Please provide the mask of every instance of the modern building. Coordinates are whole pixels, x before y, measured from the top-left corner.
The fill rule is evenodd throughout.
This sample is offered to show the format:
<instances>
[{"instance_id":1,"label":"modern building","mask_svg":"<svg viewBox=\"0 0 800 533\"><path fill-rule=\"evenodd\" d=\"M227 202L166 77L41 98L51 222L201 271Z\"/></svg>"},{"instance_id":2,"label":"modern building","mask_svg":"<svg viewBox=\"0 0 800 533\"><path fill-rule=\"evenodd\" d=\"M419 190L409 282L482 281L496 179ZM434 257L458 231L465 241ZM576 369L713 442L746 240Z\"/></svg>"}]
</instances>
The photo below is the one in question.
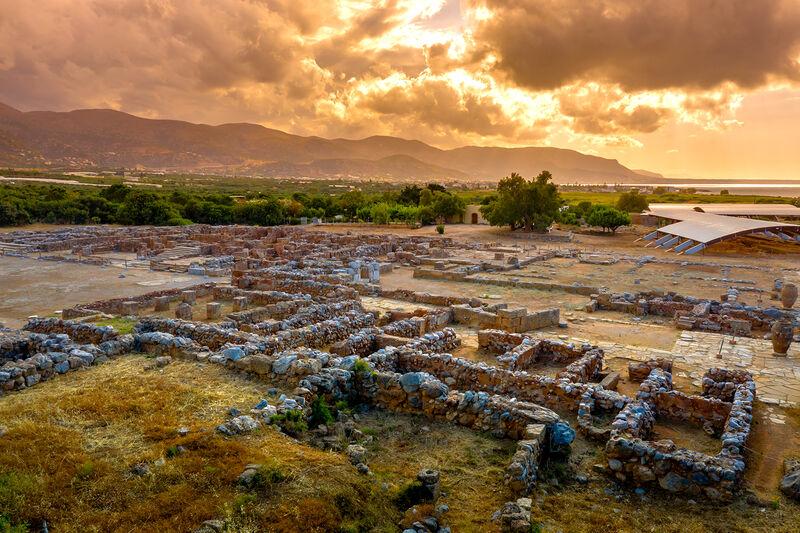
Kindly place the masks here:
<instances>
[{"instance_id":1,"label":"modern building","mask_svg":"<svg viewBox=\"0 0 800 533\"><path fill-rule=\"evenodd\" d=\"M790 204L651 204L649 210L644 212L642 216L661 226L638 240L647 241L646 247L654 246L681 254L694 254L717 242L746 235L755 235L790 242L800 243L800 226L783 221L788 219L795 220L800 219L800 209Z\"/></svg>"}]
</instances>

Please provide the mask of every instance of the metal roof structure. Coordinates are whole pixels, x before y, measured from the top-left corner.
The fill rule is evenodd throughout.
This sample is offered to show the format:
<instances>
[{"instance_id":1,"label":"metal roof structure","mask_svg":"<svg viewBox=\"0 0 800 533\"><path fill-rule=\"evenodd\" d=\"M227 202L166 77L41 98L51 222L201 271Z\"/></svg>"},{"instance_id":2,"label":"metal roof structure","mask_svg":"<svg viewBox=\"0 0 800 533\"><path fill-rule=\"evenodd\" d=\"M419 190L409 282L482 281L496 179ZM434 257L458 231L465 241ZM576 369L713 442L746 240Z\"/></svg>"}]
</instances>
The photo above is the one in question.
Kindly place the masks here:
<instances>
[{"instance_id":1,"label":"metal roof structure","mask_svg":"<svg viewBox=\"0 0 800 533\"><path fill-rule=\"evenodd\" d=\"M800 218L800 208L790 204L747 204L725 203L701 204L674 204L654 203L649 206L649 215L676 220L686 220L694 213L702 213L740 217L765 217Z\"/></svg>"},{"instance_id":2,"label":"metal roof structure","mask_svg":"<svg viewBox=\"0 0 800 533\"><path fill-rule=\"evenodd\" d=\"M779 222L759 220L734 216L707 213L684 208L660 208L661 203L656 209L655 216L679 221L659 228L639 239L649 241L646 246L654 245L679 254L692 254L702 250L710 245L723 240L749 234L756 234L785 241L800 242L800 225Z\"/></svg>"}]
</instances>

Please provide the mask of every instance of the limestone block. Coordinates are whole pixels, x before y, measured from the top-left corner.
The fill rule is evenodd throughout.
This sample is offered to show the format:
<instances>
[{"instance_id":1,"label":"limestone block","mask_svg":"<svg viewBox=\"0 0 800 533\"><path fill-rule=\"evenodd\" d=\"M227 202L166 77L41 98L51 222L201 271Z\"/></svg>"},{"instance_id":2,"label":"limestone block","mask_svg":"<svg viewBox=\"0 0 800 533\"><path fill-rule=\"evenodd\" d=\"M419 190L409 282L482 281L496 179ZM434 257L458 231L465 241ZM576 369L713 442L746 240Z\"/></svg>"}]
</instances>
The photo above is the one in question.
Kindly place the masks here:
<instances>
[{"instance_id":1,"label":"limestone block","mask_svg":"<svg viewBox=\"0 0 800 533\"><path fill-rule=\"evenodd\" d=\"M139 303L135 301L125 301L121 303L121 314L127 316L138 315Z\"/></svg>"},{"instance_id":2,"label":"limestone block","mask_svg":"<svg viewBox=\"0 0 800 533\"><path fill-rule=\"evenodd\" d=\"M192 320L193 312L192 307L189 303L183 302L176 307L175 314L176 318L184 320Z\"/></svg>"},{"instance_id":3,"label":"limestone block","mask_svg":"<svg viewBox=\"0 0 800 533\"><path fill-rule=\"evenodd\" d=\"M243 296L233 297L233 311L236 312L243 311L247 309L248 303L247 297Z\"/></svg>"},{"instance_id":4,"label":"limestone block","mask_svg":"<svg viewBox=\"0 0 800 533\"><path fill-rule=\"evenodd\" d=\"M222 306L221 303L215 302L209 302L206 306L207 315L207 319L218 319L221 315Z\"/></svg>"},{"instance_id":5,"label":"limestone block","mask_svg":"<svg viewBox=\"0 0 800 533\"><path fill-rule=\"evenodd\" d=\"M161 296L156 298L155 303L155 311L158 312L170 310L169 309L170 298L167 296Z\"/></svg>"},{"instance_id":6,"label":"limestone block","mask_svg":"<svg viewBox=\"0 0 800 533\"><path fill-rule=\"evenodd\" d=\"M196 291L192 290L185 290L181 292L182 303L183 302L190 304L194 304L196 301Z\"/></svg>"}]
</instances>

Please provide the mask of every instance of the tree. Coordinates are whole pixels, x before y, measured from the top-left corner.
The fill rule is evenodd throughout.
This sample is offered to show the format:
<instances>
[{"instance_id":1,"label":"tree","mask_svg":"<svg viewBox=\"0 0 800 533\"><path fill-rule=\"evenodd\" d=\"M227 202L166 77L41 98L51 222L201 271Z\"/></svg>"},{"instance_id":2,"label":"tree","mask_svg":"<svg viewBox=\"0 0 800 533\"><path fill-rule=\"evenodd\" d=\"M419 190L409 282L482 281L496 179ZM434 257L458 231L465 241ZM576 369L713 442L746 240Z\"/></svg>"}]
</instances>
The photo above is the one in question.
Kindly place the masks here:
<instances>
[{"instance_id":1,"label":"tree","mask_svg":"<svg viewBox=\"0 0 800 533\"><path fill-rule=\"evenodd\" d=\"M482 206L480 210L485 219L493 226L509 225L512 230L522 228L527 231L535 230L542 231L547 229L557 217L559 208L562 202L555 185L551 183L552 175L547 171L543 171L535 179L526 180L516 172L498 182L497 197L486 205Z\"/></svg>"},{"instance_id":2,"label":"tree","mask_svg":"<svg viewBox=\"0 0 800 533\"><path fill-rule=\"evenodd\" d=\"M363 206L367 203L366 199L361 191L348 191L340 196L338 199L338 204L339 208L343 214L350 218L354 218L359 208Z\"/></svg>"},{"instance_id":3,"label":"tree","mask_svg":"<svg viewBox=\"0 0 800 533\"><path fill-rule=\"evenodd\" d=\"M635 189L621 194L616 204L616 208L621 211L628 213L633 212L639 213L648 209L649 205L645 196L639 194L638 190Z\"/></svg>"},{"instance_id":4,"label":"tree","mask_svg":"<svg viewBox=\"0 0 800 533\"><path fill-rule=\"evenodd\" d=\"M415 185L407 186L402 188L398 196L397 202L404 205L408 205L415 206L419 205L420 201L420 197L422 190L419 186Z\"/></svg>"},{"instance_id":5,"label":"tree","mask_svg":"<svg viewBox=\"0 0 800 533\"><path fill-rule=\"evenodd\" d=\"M596 205L589 214L586 221L591 226L601 227L604 231L609 230L614 234L619 227L630 225L631 221L630 215L615 208L603 205Z\"/></svg>"},{"instance_id":6,"label":"tree","mask_svg":"<svg viewBox=\"0 0 800 533\"><path fill-rule=\"evenodd\" d=\"M0 226L13 226L26 224L30 222L30 215L20 206L18 202L6 201L2 201L0 204Z\"/></svg>"},{"instance_id":7,"label":"tree","mask_svg":"<svg viewBox=\"0 0 800 533\"><path fill-rule=\"evenodd\" d=\"M284 222L286 214L281 203L273 198L251 201L236 205L234 208L234 220L239 223L267 226L281 225Z\"/></svg>"},{"instance_id":8,"label":"tree","mask_svg":"<svg viewBox=\"0 0 800 533\"><path fill-rule=\"evenodd\" d=\"M177 225L186 223L170 203L158 195L148 191L134 190L128 193L124 201L120 206L117 215L118 221L124 224L137 225Z\"/></svg>"},{"instance_id":9,"label":"tree","mask_svg":"<svg viewBox=\"0 0 800 533\"><path fill-rule=\"evenodd\" d=\"M454 195L447 193L436 193L433 201L432 208L434 215L438 218L447 220L446 219L457 216L462 215L466 208L464 201L460 198Z\"/></svg>"},{"instance_id":10,"label":"tree","mask_svg":"<svg viewBox=\"0 0 800 533\"><path fill-rule=\"evenodd\" d=\"M390 216L390 208L388 204L381 202L382 203L372 204L370 211L370 217L373 223L378 224L388 224Z\"/></svg>"},{"instance_id":11,"label":"tree","mask_svg":"<svg viewBox=\"0 0 800 533\"><path fill-rule=\"evenodd\" d=\"M115 202L121 202L125 200L125 199L132 190L132 188L128 186L121 183L115 183L101 192L101 195L110 201Z\"/></svg>"},{"instance_id":12,"label":"tree","mask_svg":"<svg viewBox=\"0 0 800 533\"><path fill-rule=\"evenodd\" d=\"M432 189L426 188L421 191L419 203L420 206L431 206L434 197Z\"/></svg>"}]
</instances>

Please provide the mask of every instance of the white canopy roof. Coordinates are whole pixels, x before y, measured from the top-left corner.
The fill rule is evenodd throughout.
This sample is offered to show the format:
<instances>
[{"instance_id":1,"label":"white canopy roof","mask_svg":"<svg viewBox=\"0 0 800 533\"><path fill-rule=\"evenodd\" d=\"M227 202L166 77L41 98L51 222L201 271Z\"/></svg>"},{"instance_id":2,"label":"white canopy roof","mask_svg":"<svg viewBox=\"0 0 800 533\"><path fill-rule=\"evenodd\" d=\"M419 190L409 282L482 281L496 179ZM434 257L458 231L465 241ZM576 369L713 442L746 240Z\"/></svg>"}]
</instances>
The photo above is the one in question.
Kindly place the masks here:
<instances>
[{"instance_id":1,"label":"white canopy roof","mask_svg":"<svg viewBox=\"0 0 800 533\"><path fill-rule=\"evenodd\" d=\"M727 238L760 231L785 232L800 233L800 226L793 224L780 223L736 217L688 211L685 220L659 228L658 232L688 239L700 243L709 244Z\"/></svg>"},{"instance_id":2,"label":"white canopy roof","mask_svg":"<svg viewBox=\"0 0 800 533\"><path fill-rule=\"evenodd\" d=\"M800 208L790 204L747 204L725 203L697 204L672 204L657 203L649 205L649 214L675 220L688 220L695 214L700 213L745 217L773 216L778 217L800 217Z\"/></svg>"}]
</instances>

